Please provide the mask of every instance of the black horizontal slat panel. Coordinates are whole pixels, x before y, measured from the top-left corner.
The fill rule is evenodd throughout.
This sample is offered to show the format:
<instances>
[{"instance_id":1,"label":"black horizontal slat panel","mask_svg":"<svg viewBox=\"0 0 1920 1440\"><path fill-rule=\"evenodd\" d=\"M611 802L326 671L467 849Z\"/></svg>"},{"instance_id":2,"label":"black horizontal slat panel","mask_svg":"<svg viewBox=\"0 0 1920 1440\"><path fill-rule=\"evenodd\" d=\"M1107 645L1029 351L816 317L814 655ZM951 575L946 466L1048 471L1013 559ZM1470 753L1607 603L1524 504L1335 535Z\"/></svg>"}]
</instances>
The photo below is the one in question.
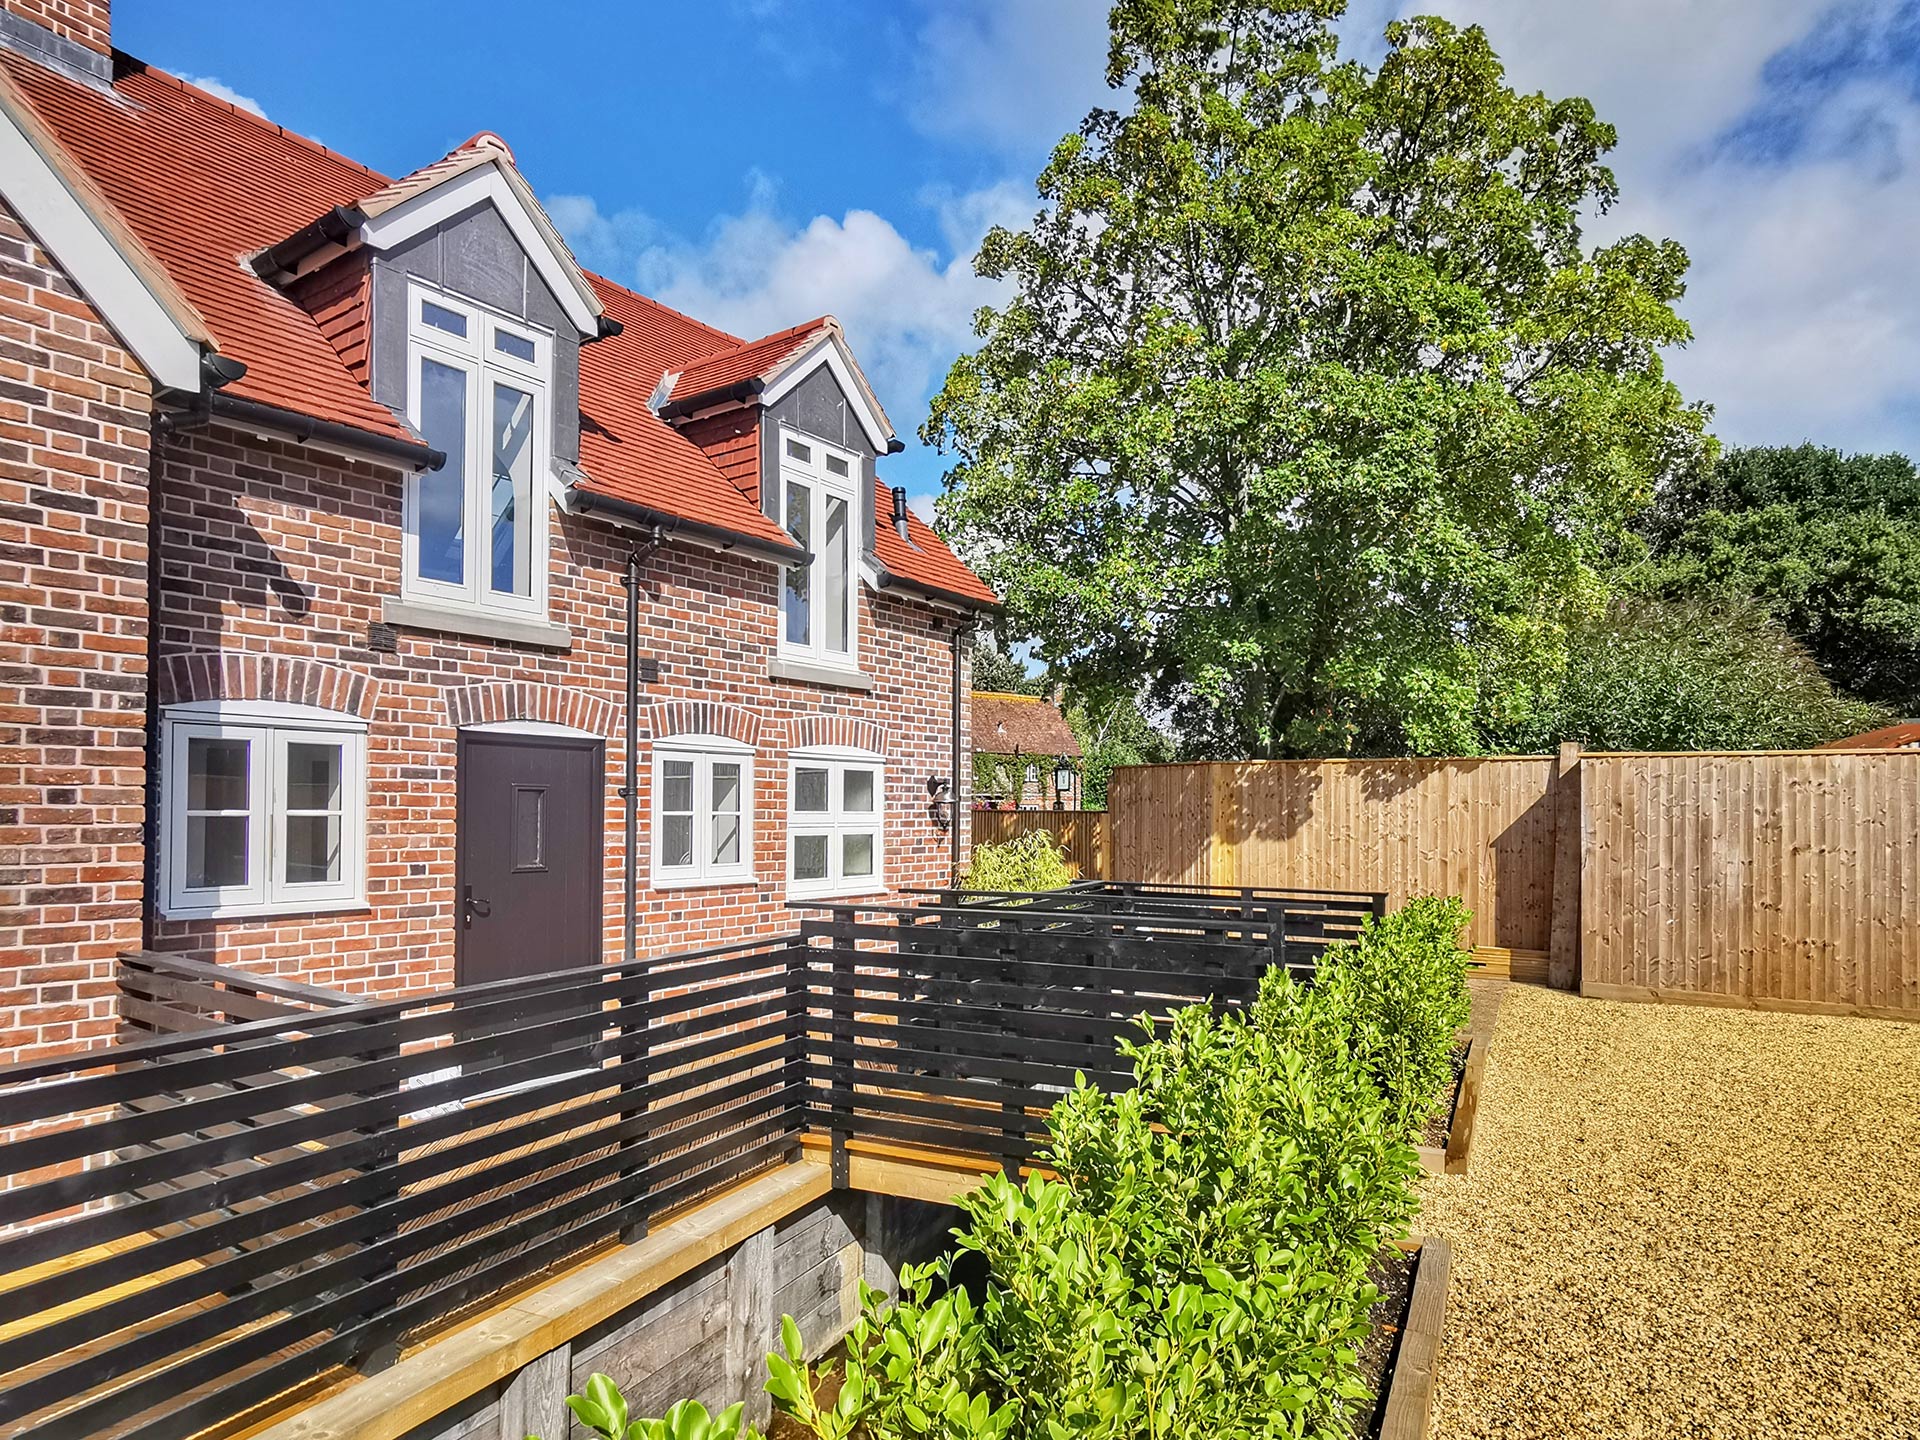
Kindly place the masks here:
<instances>
[{"instance_id":1,"label":"black horizontal slat panel","mask_svg":"<svg viewBox=\"0 0 1920 1440\"><path fill-rule=\"evenodd\" d=\"M1047 1113L1078 1075L1109 1090L1130 1080L1120 1041L1143 1034L1136 1021L1195 1003L1241 1006L1277 957L1302 966L1372 913L1365 898L1079 888L1042 898L942 893L876 909L837 906L775 941L389 1000L330 1006L223 971L215 976L130 957L124 989L158 1027L224 1014L228 1023L0 1074L0 1101L43 1119L84 1110L96 1122L9 1146L0 1221L86 1210L0 1241L0 1274L54 1261L47 1274L5 1292L25 1315L53 1310L78 1290L112 1298L0 1341L0 1421L115 1440L176 1440L425 1328L557 1263L796 1154L805 1128L830 1131L837 1162L853 1137L932 1147L1011 1167L1044 1155Z\"/></svg>"}]
</instances>

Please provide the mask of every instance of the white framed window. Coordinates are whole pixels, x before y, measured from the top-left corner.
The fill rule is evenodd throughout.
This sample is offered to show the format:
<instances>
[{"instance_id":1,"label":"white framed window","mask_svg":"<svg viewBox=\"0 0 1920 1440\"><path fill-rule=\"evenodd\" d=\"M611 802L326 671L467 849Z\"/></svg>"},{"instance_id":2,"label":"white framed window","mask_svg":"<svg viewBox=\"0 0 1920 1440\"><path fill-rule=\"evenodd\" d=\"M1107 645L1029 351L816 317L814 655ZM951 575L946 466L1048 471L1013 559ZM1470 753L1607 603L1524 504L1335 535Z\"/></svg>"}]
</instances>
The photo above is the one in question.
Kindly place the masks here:
<instances>
[{"instance_id":1,"label":"white framed window","mask_svg":"<svg viewBox=\"0 0 1920 1440\"><path fill-rule=\"evenodd\" d=\"M547 609L548 476L551 442L549 392L552 339L547 333L416 282L408 290L408 416L427 443L448 456L441 470L421 472L407 479L404 512L402 596L426 604L543 617Z\"/></svg>"},{"instance_id":2,"label":"white framed window","mask_svg":"<svg viewBox=\"0 0 1920 1440\"><path fill-rule=\"evenodd\" d=\"M856 749L834 747L795 752L790 761L788 821L788 888L790 896L811 897L872 894L884 890L884 759L879 755Z\"/></svg>"},{"instance_id":3,"label":"white framed window","mask_svg":"<svg viewBox=\"0 0 1920 1440\"><path fill-rule=\"evenodd\" d=\"M779 652L790 657L848 669L858 669L858 608L857 599L861 466L859 457L784 427L780 433L781 522L796 542L812 554L811 563L783 568Z\"/></svg>"},{"instance_id":4,"label":"white framed window","mask_svg":"<svg viewBox=\"0 0 1920 1440\"><path fill-rule=\"evenodd\" d=\"M218 702L171 707L163 715L163 826L162 883L165 913L171 918L220 917L356 908L365 904L365 724L359 719L312 707L258 702Z\"/></svg>"},{"instance_id":5,"label":"white framed window","mask_svg":"<svg viewBox=\"0 0 1920 1440\"><path fill-rule=\"evenodd\" d=\"M652 883L658 887L751 883L753 879L753 752L748 746L721 736L687 735L655 741L653 764L653 810Z\"/></svg>"}]
</instances>

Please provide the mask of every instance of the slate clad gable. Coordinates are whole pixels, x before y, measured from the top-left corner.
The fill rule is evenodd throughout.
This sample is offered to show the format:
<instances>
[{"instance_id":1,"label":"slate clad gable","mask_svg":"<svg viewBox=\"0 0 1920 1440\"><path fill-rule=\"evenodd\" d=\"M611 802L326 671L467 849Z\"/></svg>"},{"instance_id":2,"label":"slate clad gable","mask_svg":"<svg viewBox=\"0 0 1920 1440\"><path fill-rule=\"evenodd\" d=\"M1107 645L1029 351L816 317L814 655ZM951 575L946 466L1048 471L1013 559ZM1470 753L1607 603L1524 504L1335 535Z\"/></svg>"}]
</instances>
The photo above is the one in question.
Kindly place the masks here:
<instances>
[{"instance_id":1,"label":"slate clad gable","mask_svg":"<svg viewBox=\"0 0 1920 1440\"><path fill-rule=\"evenodd\" d=\"M579 461L579 336L560 304L496 209L482 203L372 259L373 315L372 387L375 397L399 413L405 413L407 398L408 281L415 278L547 331L553 335L552 415L554 455L572 464Z\"/></svg>"}]
</instances>

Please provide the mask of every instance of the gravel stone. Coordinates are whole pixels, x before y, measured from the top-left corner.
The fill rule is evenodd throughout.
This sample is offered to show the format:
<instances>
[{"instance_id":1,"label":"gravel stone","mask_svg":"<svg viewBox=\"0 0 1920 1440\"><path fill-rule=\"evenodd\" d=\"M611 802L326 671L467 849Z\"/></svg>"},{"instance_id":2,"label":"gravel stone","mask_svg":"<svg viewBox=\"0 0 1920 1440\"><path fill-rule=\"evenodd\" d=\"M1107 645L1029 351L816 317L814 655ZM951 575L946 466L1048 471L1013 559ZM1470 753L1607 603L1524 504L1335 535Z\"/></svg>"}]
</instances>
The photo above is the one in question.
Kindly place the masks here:
<instances>
[{"instance_id":1,"label":"gravel stone","mask_svg":"<svg viewBox=\"0 0 1920 1440\"><path fill-rule=\"evenodd\" d=\"M1920 1024L1684 1006L1612 1003L1516 984L1506 990L1488 1063L1467 1176L1429 1178L1419 1229L1451 1239L1455 1257L1431 1429L1436 1440L1729 1437L1920 1437Z\"/></svg>"}]
</instances>

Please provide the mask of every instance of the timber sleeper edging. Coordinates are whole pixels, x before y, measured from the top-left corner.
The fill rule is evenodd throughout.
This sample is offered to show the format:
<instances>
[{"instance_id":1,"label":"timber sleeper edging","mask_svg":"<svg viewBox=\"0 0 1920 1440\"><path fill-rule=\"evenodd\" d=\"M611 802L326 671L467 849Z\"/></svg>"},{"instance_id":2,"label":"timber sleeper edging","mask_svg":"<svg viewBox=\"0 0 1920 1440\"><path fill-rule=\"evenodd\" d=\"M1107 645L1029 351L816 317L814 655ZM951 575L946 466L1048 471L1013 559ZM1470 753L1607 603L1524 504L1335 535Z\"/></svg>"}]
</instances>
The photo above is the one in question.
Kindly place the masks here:
<instances>
[{"instance_id":1,"label":"timber sleeper edging","mask_svg":"<svg viewBox=\"0 0 1920 1440\"><path fill-rule=\"evenodd\" d=\"M1389 1371L1387 1387L1374 1440L1424 1440L1429 1431L1437 1360L1444 1324L1451 1265L1451 1248L1446 1240L1437 1236L1407 1243L1417 1256L1408 1306Z\"/></svg>"}]
</instances>

